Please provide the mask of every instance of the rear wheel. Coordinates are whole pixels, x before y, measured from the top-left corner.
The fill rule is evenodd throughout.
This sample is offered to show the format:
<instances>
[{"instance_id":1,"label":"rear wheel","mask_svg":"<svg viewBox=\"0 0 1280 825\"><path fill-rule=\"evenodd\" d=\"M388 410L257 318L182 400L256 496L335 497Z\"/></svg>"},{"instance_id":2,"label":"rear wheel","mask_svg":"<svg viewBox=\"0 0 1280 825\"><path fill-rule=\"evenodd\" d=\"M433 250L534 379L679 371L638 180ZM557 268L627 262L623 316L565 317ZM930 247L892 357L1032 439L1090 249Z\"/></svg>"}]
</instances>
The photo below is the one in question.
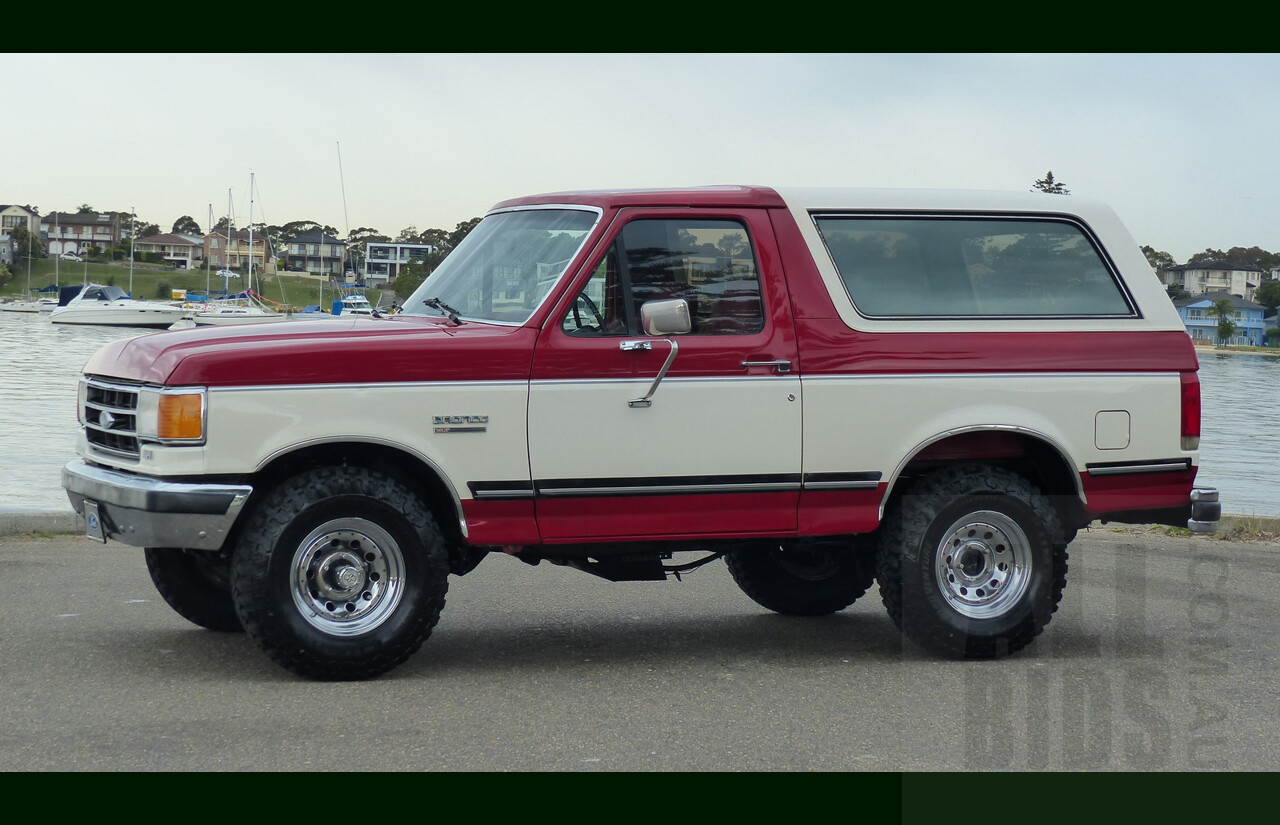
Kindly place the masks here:
<instances>
[{"instance_id":1,"label":"rear wheel","mask_svg":"<svg viewBox=\"0 0 1280 825\"><path fill-rule=\"evenodd\" d=\"M1027 646L1047 625L1062 596L1067 570L1066 534L1054 507L1033 485L1018 475L994 466L971 465L949 468L925 478L906 490L890 511L884 524L877 570L883 601L891 617L909 639L932 651L954 657L983 658L1002 656Z\"/></svg>"},{"instance_id":2,"label":"rear wheel","mask_svg":"<svg viewBox=\"0 0 1280 825\"><path fill-rule=\"evenodd\" d=\"M726 562L735 581L744 592L760 605L776 612L794 615L824 615L844 609L865 593L874 581L874 557L855 540L811 539L784 543L766 541L746 543L726 556Z\"/></svg>"},{"instance_id":3,"label":"rear wheel","mask_svg":"<svg viewBox=\"0 0 1280 825\"><path fill-rule=\"evenodd\" d=\"M244 630L234 606L229 581L229 560L208 554L176 548L145 548L144 553L148 571L159 593L168 605L180 615L197 625L210 630L226 632L240 632Z\"/></svg>"},{"instance_id":4,"label":"rear wheel","mask_svg":"<svg viewBox=\"0 0 1280 825\"><path fill-rule=\"evenodd\" d=\"M445 544L431 515L419 498L399 482L374 470L341 467L317 469L286 481L268 495L255 510L232 557L231 580L236 609L250 636L276 662L295 673L317 679L346 680L372 678L399 665L420 648L437 622L445 600L449 562Z\"/></svg>"}]
</instances>

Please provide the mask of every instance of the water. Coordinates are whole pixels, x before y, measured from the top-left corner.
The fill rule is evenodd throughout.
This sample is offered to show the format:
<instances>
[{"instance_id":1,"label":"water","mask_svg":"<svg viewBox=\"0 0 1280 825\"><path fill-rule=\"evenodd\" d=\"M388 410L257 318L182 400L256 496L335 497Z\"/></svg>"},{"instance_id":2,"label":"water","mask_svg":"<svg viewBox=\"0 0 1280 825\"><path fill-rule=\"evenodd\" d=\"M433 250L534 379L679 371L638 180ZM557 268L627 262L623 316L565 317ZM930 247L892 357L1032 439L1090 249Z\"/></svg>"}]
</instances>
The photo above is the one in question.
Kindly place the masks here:
<instances>
[{"instance_id":1,"label":"water","mask_svg":"<svg viewBox=\"0 0 1280 825\"><path fill-rule=\"evenodd\" d=\"M92 353L105 343L146 333L146 329L52 324L47 313L0 312L0 512L41 512L70 510L70 504L61 486L60 468L74 457L77 431L76 395L79 372Z\"/></svg>"},{"instance_id":2,"label":"water","mask_svg":"<svg viewBox=\"0 0 1280 825\"><path fill-rule=\"evenodd\" d=\"M1218 488L1225 513L1280 517L1280 356L1215 353L1200 350L1203 417L1198 484Z\"/></svg>"},{"instance_id":3,"label":"water","mask_svg":"<svg viewBox=\"0 0 1280 825\"><path fill-rule=\"evenodd\" d=\"M55 325L43 314L0 312L0 512L66 511L70 505L60 485L60 468L74 457L77 426L75 405L77 380L82 366L97 348L109 342L148 333L141 329ZM1201 352L1201 376L1204 411L1199 484L1219 488L1226 513L1280 517L1280 357L1236 354L1222 355Z\"/></svg>"}]
</instances>

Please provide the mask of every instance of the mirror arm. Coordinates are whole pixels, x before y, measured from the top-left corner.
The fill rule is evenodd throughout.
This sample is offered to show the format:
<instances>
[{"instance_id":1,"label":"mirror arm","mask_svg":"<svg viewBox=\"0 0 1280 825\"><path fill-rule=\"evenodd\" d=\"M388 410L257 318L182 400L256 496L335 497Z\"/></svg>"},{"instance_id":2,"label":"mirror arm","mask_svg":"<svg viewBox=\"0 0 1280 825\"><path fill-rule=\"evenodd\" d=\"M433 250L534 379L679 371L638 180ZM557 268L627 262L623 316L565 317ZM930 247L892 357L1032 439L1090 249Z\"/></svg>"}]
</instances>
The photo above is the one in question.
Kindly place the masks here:
<instances>
[{"instance_id":1,"label":"mirror arm","mask_svg":"<svg viewBox=\"0 0 1280 825\"><path fill-rule=\"evenodd\" d=\"M675 359L678 352L678 343L673 339L663 339L672 346L670 352L646 394L641 398L628 401L628 406L632 408L646 408L651 406L651 399ZM652 350L652 342L647 340L621 341L620 348L625 351L638 350Z\"/></svg>"}]
</instances>

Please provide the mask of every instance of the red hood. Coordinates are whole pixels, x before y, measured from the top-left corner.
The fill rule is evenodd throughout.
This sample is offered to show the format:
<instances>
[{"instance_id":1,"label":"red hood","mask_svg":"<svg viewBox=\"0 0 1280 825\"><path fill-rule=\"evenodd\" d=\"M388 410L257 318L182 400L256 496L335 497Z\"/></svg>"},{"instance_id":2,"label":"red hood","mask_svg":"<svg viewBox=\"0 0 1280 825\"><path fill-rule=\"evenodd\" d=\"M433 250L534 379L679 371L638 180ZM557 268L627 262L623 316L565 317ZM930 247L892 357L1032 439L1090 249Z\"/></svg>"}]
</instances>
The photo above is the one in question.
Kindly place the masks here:
<instances>
[{"instance_id":1,"label":"red hood","mask_svg":"<svg viewBox=\"0 0 1280 825\"><path fill-rule=\"evenodd\" d=\"M202 328L159 333L111 343L98 350L85 366L84 373L160 385L234 386L333 383L371 383L454 380L527 380L537 330L473 323L450 327L436 319L402 317L391 319L320 320Z\"/></svg>"}]
</instances>

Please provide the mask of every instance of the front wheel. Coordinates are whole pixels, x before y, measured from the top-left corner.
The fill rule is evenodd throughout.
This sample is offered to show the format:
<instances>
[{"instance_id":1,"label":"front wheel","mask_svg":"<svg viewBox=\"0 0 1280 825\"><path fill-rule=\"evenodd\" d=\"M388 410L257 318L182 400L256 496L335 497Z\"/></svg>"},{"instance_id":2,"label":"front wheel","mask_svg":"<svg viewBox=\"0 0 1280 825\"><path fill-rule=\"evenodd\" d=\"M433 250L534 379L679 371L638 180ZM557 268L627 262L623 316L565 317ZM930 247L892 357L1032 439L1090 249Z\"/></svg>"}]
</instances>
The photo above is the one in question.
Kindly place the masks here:
<instances>
[{"instance_id":1,"label":"front wheel","mask_svg":"<svg viewBox=\"0 0 1280 825\"><path fill-rule=\"evenodd\" d=\"M420 648L437 622L445 600L449 567L447 549L431 514L412 491L386 475L364 468L333 467L314 470L288 480L271 492L254 511L232 558L231 579L235 607L249 635L275 662L298 674L316 679L347 680L371 678L395 668Z\"/></svg>"},{"instance_id":2,"label":"front wheel","mask_svg":"<svg viewBox=\"0 0 1280 825\"><path fill-rule=\"evenodd\" d=\"M1027 646L1046 626L1061 599L1067 572L1066 534L1054 506L1032 484L1016 474L994 467L972 465L949 468L925 478L906 490L889 513L883 528L878 570L882 599L891 617L908 638L935 653L962 658L995 658Z\"/></svg>"}]
</instances>

